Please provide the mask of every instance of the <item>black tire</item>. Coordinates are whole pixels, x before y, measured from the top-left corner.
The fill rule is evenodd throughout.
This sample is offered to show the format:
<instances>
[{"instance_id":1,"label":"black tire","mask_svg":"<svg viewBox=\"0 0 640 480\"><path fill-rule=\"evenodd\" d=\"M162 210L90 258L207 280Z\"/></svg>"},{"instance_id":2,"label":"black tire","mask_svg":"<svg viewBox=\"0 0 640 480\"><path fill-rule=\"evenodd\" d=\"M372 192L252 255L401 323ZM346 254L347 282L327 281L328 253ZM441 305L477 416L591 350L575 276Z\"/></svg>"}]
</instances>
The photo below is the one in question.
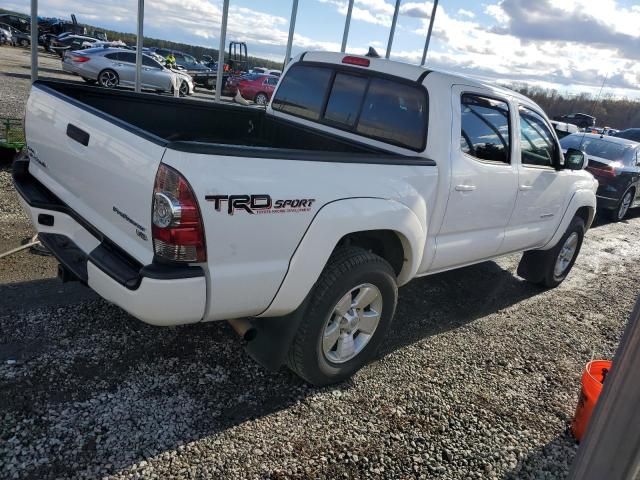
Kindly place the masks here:
<instances>
[{"instance_id":1,"label":"black tire","mask_svg":"<svg viewBox=\"0 0 640 480\"><path fill-rule=\"evenodd\" d=\"M622 197L616 208L614 209L605 210L607 217L613 222L617 222L622 221L627 214L630 207L633 202L635 190L631 187ZM628 199L628 203L624 204L626 203Z\"/></svg>"},{"instance_id":2,"label":"black tire","mask_svg":"<svg viewBox=\"0 0 640 480\"><path fill-rule=\"evenodd\" d=\"M548 250L534 250L525 252L518 267L518 275L533 283L539 284L547 288L555 288L567 277L573 266L579 254L585 233L585 224L583 219L579 217L574 217L571 222L566 232L555 246ZM558 272L556 268L559 258L561 254L566 255L563 249L568 243L570 236L573 243L574 233L576 237L575 249L569 262Z\"/></svg>"},{"instance_id":3,"label":"black tire","mask_svg":"<svg viewBox=\"0 0 640 480\"><path fill-rule=\"evenodd\" d=\"M20 43L20 46L25 47L25 48L30 46L30 42L29 41L25 39L21 39L19 43Z\"/></svg>"},{"instance_id":4,"label":"black tire","mask_svg":"<svg viewBox=\"0 0 640 480\"><path fill-rule=\"evenodd\" d=\"M397 290L396 277L392 268L386 260L361 248L345 247L336 251L329 260L315 286L307 307L289 350L287 363L290 369L310 383L319 386L340 382L350 377L370 360L376 352L390 325L395 312L397 301ZM361 284L370 284L376 287L382 302L379 321L367 342L356 355L342 363L336 363L327 358L322 346L325 329L339 301Z\"/></svg>"},{"instance_id":5,"label":"black tire","mask_svg":"<svg viewBox=\"0 0 640 480\"><path fill-rule=\"evenodd\" d=\"M256 104L261 105L265 105L265 106L269 103L268 97L265 93L261 92L260 92L255 96L254 100Z\"/></svg>"},{"instance_id":6,"label":"black tire","mask_svg":"<svg viewBox=\"0 0 640 480\"><path fill-rule=\"evenodd\" d=\"M184 82L181 82L179 89L179 95L185 97L183 96L187 96L189 93L189 88L187 82L183 81Z\"/></svg>"},{"instance_id":7,"label":"black tire","mask_svg":"<svg viewBox=\"0 0 640 480\"><path fill-rule=\"evenodd\" d=\"M111 69L105 69L99 73L97 81L99 85L105 88L116 88L119 84L119 78L118 73Z\"/></svg>"}]
</instances>

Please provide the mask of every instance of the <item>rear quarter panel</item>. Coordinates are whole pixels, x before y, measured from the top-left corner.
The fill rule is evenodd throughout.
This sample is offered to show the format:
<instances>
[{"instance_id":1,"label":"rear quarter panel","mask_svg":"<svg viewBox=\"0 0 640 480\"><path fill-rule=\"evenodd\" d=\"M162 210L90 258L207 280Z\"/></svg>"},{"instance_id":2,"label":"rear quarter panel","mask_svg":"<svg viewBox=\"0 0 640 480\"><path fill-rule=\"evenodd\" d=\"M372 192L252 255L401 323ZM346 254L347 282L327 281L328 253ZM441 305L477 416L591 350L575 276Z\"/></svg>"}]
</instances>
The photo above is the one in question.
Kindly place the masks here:
<instances>
[{"instance_id":1,"label":"rear quarter panel","mask_svg":"<svg viewBox=\"0 0 640 480\"><path fill-rule=\"evenodd\" d=\"M185 152L168 149L163 161L185 175L195 192L203 217L207 244L208 304L205 320L211 320L260 314L269 306L287 272L291 258L316 214L323 206L340 199L363 197L389 199L402 203L414 211L426 230L426 215L425 199L436 187L437 167L430 166L327 162L223 156ZM229 214L228 203L222 203L220 211L215 210L215 202L206 200L210 195L253 195L258 194L269 195L274 203L278 200L313 200L309 208L251 214L240 209ZM358 226L359 217L365 212L351 211L354 231L361 231ZM333 247L339 239L328 234L325 241Z\"/></svg>"}]
</instances>

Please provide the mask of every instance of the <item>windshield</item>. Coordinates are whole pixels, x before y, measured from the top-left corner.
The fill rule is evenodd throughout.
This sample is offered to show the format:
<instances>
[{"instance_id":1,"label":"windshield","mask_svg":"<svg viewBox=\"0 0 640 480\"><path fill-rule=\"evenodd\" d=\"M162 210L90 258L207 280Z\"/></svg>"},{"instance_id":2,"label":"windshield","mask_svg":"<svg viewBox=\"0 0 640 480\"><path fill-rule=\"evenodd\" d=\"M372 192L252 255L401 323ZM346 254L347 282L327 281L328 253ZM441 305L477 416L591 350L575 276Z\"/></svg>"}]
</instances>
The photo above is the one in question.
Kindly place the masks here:
<instances>
[{"instance_id":1,"label":"windshield","mask_svg":"<svg viewBox=\"0 0 640 480\"><path fill-rule=\"evenodd\" d=\"M602 158L609 160L623 160L627 151L630 147L626 145L613 142L598 138L588 137L581 134L574 134L563 138L560 142L564 149L571 148L580 149L589 155Z\"/></svg>"}]
</instances>

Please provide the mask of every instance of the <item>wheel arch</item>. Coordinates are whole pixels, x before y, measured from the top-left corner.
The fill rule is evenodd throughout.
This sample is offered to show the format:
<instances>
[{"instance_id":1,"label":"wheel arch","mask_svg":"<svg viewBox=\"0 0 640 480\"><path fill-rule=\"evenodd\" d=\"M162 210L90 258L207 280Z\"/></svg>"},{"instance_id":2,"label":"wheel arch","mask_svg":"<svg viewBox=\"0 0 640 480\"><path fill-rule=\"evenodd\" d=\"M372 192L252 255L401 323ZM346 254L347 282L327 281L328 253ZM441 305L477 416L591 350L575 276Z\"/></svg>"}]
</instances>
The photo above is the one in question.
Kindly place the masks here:
<instances>
[{"instance_id":1,"label":"wheel arch","mask_svg":"<svg viewBox=\"0 0 640 480\"><path fill-rule=\"evenodd\" d=\"M328 203L320 210L308 228L291 258L288 270L274 298L268 308L258 316L263 317L286 315L296 309L310 292L334 250L344 245L353 245L362 247L384 258L389 262L396 273L398 285L403 285L415 276L422 259L426 237L426 226L409 207L393 200L377 198L354 198L340 200Z\"/></svg>"},{"instance_id":2,"label":"wheel arch","mask_svg":"<svg viewBox=\"0 0 640 480\"><path fill-rule=\"evenodd\" d=\"M589 229L594 219L596 210L596 197L593 190L582 189L576 191L572 197L559 225L551 238L540 250L546 250L554 247L562 237L574 217L578 216L585 221L585 230Z\"/></svg>"}]
</instances>

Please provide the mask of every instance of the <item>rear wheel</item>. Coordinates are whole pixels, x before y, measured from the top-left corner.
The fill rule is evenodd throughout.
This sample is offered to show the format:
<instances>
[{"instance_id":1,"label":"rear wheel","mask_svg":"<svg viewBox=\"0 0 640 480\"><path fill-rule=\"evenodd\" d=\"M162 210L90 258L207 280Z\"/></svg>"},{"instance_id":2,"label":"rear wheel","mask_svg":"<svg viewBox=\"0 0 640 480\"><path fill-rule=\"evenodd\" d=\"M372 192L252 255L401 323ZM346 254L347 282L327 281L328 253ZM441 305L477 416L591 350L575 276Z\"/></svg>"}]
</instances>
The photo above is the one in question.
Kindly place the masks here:
<instances>
[{"instance_id":1,"label":"rear wheel","mask_svg":"<svg viewBox=\"0 0 640 480\"><path fill-rule=\"evenodd\" d=\"M261 92L262 93L258 93L255 97L255 103L259 105L267 105L268 101L268 98L266 94Z\"/></svg>"},{"instance_id":2,"label":"rear wheel","mask_svg":"<svg viewBox=\"0 0 640 480\"><path fill-rule=\"evenodd\" d=\"M380 257L360 248L348 247L339 250L333 254L322 273L314 289L312 296L290 348L288 362L289 367L302 378L315 385L325 385L339 382L351 376L369 361L377 350L391 323L397 302L397 288L395 274L388 262Z\"/></svg>"},{"instance_id":3,"label":"rear wheel","mask_svg":"<svg viewBox=\"0 0 640 480\"><path fill-rule=\"evenodd\" d=\"M633 189L631 189L626 192L618 205L616 209L608 210L607 213L610 219L615 222L623 220L627 213L633 201L634 195Z\"/></svg>"},{"instance_id":4,"label":"rear wheel","mask_svg":"<svg viewBox=\"0 0 640 480\"><path fill-rule=\"evenodd\" d=\"M27 47L31 44L30 43L29 41L25 39L21 39L20 42L19 42L22 47Z\"/></svg>"},{"instance_id":5,"label":"rear wheel","mask_svg":"<svg viewBox=\"0 0 640 480\"><path fill-rule=\"evenodd\" d=\"M114 88L118 86L119 82L119 78L116 72L112 70L108 69L101 72L98 77L98 82L102 87L109 88Z\"/></svg>"}]
</instances>

